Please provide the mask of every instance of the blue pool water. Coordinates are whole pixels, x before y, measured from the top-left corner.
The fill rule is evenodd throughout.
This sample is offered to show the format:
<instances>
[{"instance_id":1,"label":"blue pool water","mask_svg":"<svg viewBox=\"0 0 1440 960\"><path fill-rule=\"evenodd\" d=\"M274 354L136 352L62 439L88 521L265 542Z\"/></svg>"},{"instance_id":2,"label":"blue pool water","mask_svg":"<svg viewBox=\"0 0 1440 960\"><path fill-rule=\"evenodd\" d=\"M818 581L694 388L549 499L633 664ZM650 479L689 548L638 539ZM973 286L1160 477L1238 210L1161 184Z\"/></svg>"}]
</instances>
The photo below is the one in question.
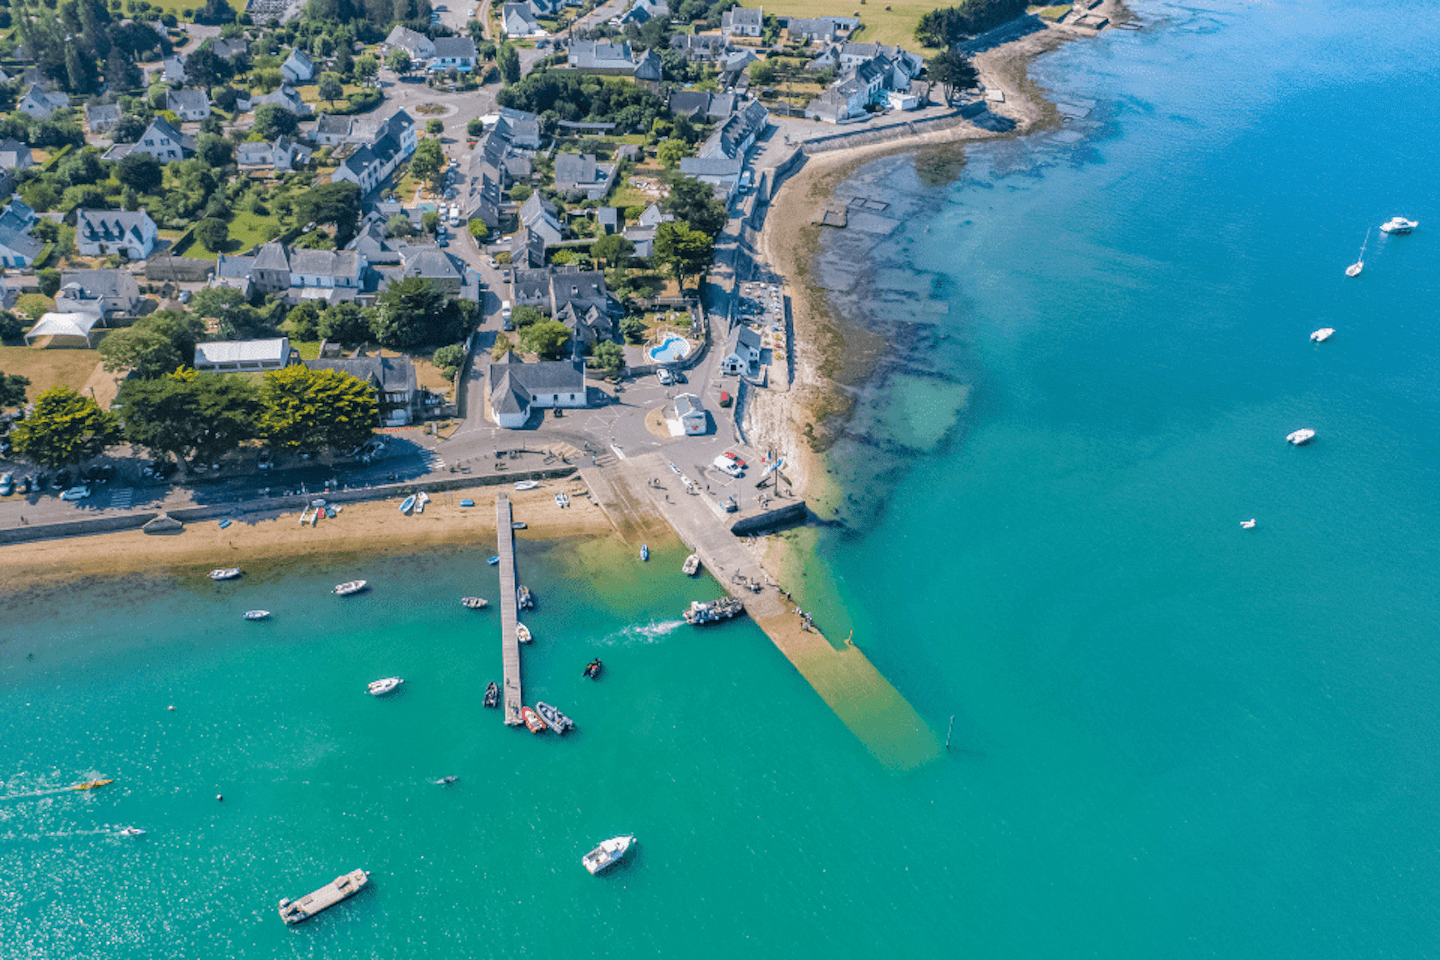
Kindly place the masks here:
<instances>
[{"instance_id":1,"label":"blue pool water","mask_svg":"<svg viewBox=\"0 0 1440 960\"><path fill-rule=\"evenodd\" d=\"M685 358L689 352L689 347L684 338L674 335L668 335L659 346L651 348L648 352L649 357L655 361L664 363L671 362Z\"/></svg>"}]
</instances>

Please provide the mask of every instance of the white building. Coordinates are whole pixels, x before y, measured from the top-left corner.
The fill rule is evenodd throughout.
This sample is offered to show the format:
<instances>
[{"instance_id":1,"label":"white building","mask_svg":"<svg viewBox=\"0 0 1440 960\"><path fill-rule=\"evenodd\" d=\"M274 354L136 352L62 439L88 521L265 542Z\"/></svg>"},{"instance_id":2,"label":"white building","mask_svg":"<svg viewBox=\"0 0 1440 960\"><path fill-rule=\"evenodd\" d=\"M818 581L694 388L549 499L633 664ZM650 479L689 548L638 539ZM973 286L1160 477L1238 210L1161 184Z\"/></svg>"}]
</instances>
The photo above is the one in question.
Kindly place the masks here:
<instances>
[{"instance_id":1,"label":"white building","mask_svg":"<svg viewBox=\"0 0 1440 960\"><path fill-rule=\"evenodd\" d=\"M153 249L158 233L156 225L142 207L136 211L80 210L76 211L76 244L81 256L107 256L124 253L130 260L145 260Z\"/></svg>"},{"instance_id":2,"label":"white building","mask_svg":"<svg viewBox=\"0 0 1440 960\"><path fill-rule=\"evenodd\" d=\"M221 341L197 344L195 351L194 369L200 372L231 372L279 370L290 364L292 351L287 337L269 339L234 341Z\"/></svg>"},{"instance_id":3,"label":"white building","mask_svg":"<svg viewBox=\"0 0 1440 960\"><path fill-rule=\"evenodd\" d=\"M687 436L704 435L708 429L708 415L701 405L698 396L686 393L677 395L674 402L675 416Z\"/></svg>"},{"instance_id":4,"label":"white building","mask_svg":"<svg viewBox=\"0 0 1440 960\"><path fill-rule=\"evenodd\" d=\"M535 410L547 408L581 408L587 406L587 389L585 383L583 362L578 360L523 363L512 351L501 361L490 364L487 370L487 392L490 418L500 426L509 429L522 429Z\"/></svg>"}]
</instances>

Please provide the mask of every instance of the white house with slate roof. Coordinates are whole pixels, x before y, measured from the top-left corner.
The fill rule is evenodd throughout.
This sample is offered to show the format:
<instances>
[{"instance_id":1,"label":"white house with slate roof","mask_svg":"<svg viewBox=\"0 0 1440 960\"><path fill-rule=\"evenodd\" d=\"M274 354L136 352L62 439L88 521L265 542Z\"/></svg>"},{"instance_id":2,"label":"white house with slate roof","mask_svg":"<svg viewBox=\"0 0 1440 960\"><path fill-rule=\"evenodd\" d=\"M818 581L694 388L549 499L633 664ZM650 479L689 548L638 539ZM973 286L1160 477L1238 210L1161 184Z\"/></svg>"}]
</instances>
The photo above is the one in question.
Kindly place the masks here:
<instances>
[{"instance_id":1,"label":"white house with slate roof","mask_svg":"<svg viewBox=\"0 0 1440 960\"><path fill-rule=\"evenodd\" d=\"M502 9L502 19L506 35L512 38L541 37L547 34L539 22L535 12L529 3L505 3Z\"/></svg>"},{"instance_id":2,"label":"white house with slate roof","mask_svg":"<svg viewBox=\"0 0 1440 960\"><path fill-rule=\"evenodd\" d=\"M316 71L314 62L308 54L297 48L290 55L281 66L280 70L283 77L292 83L300 83L307 82L314 78Z\"/></svg>"},{"instance_id":3,"label":"white house with slate roof","mask_svg":"<svg viewBox=\"0 0 1440 960\"><path fill-rule=\"evenodd\" d=\"M113 269L89 269L62 272L56 299L55 313L81 313L101 317L133 314L140 300L139 287L129 270Z\"/></svg>"},{"instance_id":4,"label":"white house with slate roof","mask_svg":"<svg viewBox=\"0 0 1440 960\"><path fill-rule=\"evenodd\" d=\"M309 116L313 111L311 105L305 102L298 92L287 83L283 83L279 88L267 95L253 99L251 103L252 109L269 104L277 105L301 117Z\"/></svg>"},{"instance_id":5,"label":"white house with slate roof","mask_svg":"<svg viewBox=\"0 0 1440 960\"><path fill-rule=\"evenodd\" d=\"M487 412L490 418L501 427L511 429L523 428L534 410L549 408L582 408L588 405L583 362L576 360L524 363L512 352L506 354L504 359L487 366Z\"/></svg>"},{"instance_id":6,"label":"white house with slate roof","mask_svg":"<svg viewBox=\"0 0 1440 960\"><path fill-rule=\"evenodd\" d=\"M740 7L734 7L722 14L721 25L721 34L727 39L738 37L760 38L763 32L763 8L748 9Z\"/></svg>"},{"instance_id":7,"label":"white house with slate roof","mask_svg":"<svg viewBox=\"0 0 1440 960\"><path fill-rule=\"evenodd\" d=\"M435 55L435 47L433 42L426 36L408 28L397 25L392 30L382 45L382 50L403 49L415 60L428 60Z\"/></svg>"},{"instance_id":8,"label":"white house with slate roof","mask_svg":"<svg viewBox=\"0 0 1440 960\"><path fill-rule=\"evenodd\" d=\"M186 153L193 153L195 146L194 138L183 134L163 118L156 116L135 144L115 144L103 157L108 160L120 160L132 153L144 153L153 156L163 164L184 159Z\"/></svg>"},{"instance_id":9,"label":"white house with slate roof","mask_svg":"<svg viewBox=\"0 0 1440 960\"><path fill-rule=\"evenodd\" d=\"M81 210L76 211L76 243L79 253L84 256L105 256L123 254L132 260L144 260L152 252L157 236L157 227L144 208L135 211Z\"/></svg>"},{"instance_id":10,"label":"white house with slate roof","mask_svg":"<svg viewBox=\"0 0 1440 960\"><path fill-rule=\"evenodd\" d=\"M417 375L412 361L406 357L389 358L376 356L341 359L320 359L305 361L305 366L313 370L331 369L347 373L369 384L376 391L381 423L385 426L405 426L423 416L423 391L419 388Z\"/></svg>"},{"instance_id":11,"label":"white house with slate roof","mask_svg":"<svg viewBox=\"0 0 1440 960\"><path fill-rule=\"evenodd\" d=\"M37 85L32 85L24 96L16 105L16 109L38 119L48 119L55 110L62 109L69 106L69 98L65 94L48 92Z\"/></svg>"},{"instance_id":12,"label":"white house with slate roof","mask_svg":"<svg viewBox=\"0 0 1440 960\"><path fill-rule=\"evenodd\" d=\"M205 91L197 89L166 90L166 109L172 111L184 122L200 122L209 117L211 112L209 97Z\"/></svg>"},{"instance_id":13,"label":"white house with slate roof","mask_svg":"<svg viewBox=\"0 0 1440 960\"><path fill-rule=\"evenodd\" d=\"M28 145L11 138L7 138L0 142L0 167L9 170L23 170L33 166L34 162Z\"/></svg>"},{"instance_id":14,"label":"white house with slate roof","mask_svg":"<svg viewBox=\"0 0 1440 960\"><path fill-rule=\"evenodd\" d=\"M470 72L474 70L478 59L477 47L473 39L466 37L446 37L434 39L433 44L435 51L427 69L433 71L454 69L461 72Z\"/></svg>"},{"instance_id":15,"label":"white house with slate roof","mask_svg":"<svg viewBox=\"0 0 1440 960\"><path fill-rule=\"evenodd\" d=\"M755 330L747 326L742 325L737 327L730 337L724 354L721 360L722 372L733 375L750 373L760 362L762 347L761 337Z\"/></svg>"},{"instance_id":16,"label":"white house with slate roof","mask_svg":"<svg viewBox=\"0 0 1440 960\"><path fill-rule=\"evenodd\" d=\"M346 180L356 183L364 194L368 194L389 176L402 161L414 153L419 141L415 123L404 110L400 110L382 123L376 131L373 139L344 160L331 177L332 181Z\"/></svg>"}]
</instances>

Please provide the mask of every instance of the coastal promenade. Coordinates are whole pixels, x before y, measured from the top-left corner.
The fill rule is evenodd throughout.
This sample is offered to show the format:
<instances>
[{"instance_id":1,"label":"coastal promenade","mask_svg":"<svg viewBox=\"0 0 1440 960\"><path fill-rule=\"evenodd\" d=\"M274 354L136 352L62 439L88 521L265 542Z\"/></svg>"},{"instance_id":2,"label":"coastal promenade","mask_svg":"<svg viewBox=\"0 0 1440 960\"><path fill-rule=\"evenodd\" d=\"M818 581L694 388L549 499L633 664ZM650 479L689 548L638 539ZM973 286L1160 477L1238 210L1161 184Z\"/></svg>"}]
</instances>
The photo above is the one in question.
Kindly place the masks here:
<instances>
[{"instance_id":1,"label":"coastal promenade","mask_svg":"<svg viewBox=\"0 0 1440 960\"><path fill-rule=\"evenodd\" d=\"M515 565L512 505L507 494L499 494L496 499L497 542L499 563L501 626L502 638L504 722L508 725L517 725L522 722L520 714L522 698L519 649L516 629L518 622L517 582Z\"/></svg>"},{"instance_id":2,"label":"coastal promenade","mask_svg":"<svg viewBox=\"0 0 1440 960\"><path fill-rule=\"evenodd\" d=\"M869 751L889 769L910 769L940 757L942 750L938 735L853 643L834 644L806 620L741 540L729 531L729 516L706 493L688 494L662 454L653 453L623 460L602 471L582 468L580 475L619 533L651 529L662 519L700 559L708 571L724 588L744 602L749 615Z\"/></svg>"}]
</instances>

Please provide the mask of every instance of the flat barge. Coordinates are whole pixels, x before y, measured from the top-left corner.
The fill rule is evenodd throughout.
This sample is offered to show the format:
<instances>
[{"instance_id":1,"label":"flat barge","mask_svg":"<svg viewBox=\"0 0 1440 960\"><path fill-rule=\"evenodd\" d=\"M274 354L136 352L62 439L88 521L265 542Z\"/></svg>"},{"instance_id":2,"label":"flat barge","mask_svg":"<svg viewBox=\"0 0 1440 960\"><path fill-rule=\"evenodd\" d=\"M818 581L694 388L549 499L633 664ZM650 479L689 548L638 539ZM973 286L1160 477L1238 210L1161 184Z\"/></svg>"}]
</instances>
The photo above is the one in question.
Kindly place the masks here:
<instances>
[{"instance_id":1,"label":"flat barge","mask_svg":"<svg viewBox=\"0 0 1440 960\"><path fill-rule=\"evenodd\" d=\"M368 883L368 873L363 870L355 870L338 878L298 900L281 899L278 909L281 919L288 925L295 925L353 896Z\"/></svg>"}]
</instances>

